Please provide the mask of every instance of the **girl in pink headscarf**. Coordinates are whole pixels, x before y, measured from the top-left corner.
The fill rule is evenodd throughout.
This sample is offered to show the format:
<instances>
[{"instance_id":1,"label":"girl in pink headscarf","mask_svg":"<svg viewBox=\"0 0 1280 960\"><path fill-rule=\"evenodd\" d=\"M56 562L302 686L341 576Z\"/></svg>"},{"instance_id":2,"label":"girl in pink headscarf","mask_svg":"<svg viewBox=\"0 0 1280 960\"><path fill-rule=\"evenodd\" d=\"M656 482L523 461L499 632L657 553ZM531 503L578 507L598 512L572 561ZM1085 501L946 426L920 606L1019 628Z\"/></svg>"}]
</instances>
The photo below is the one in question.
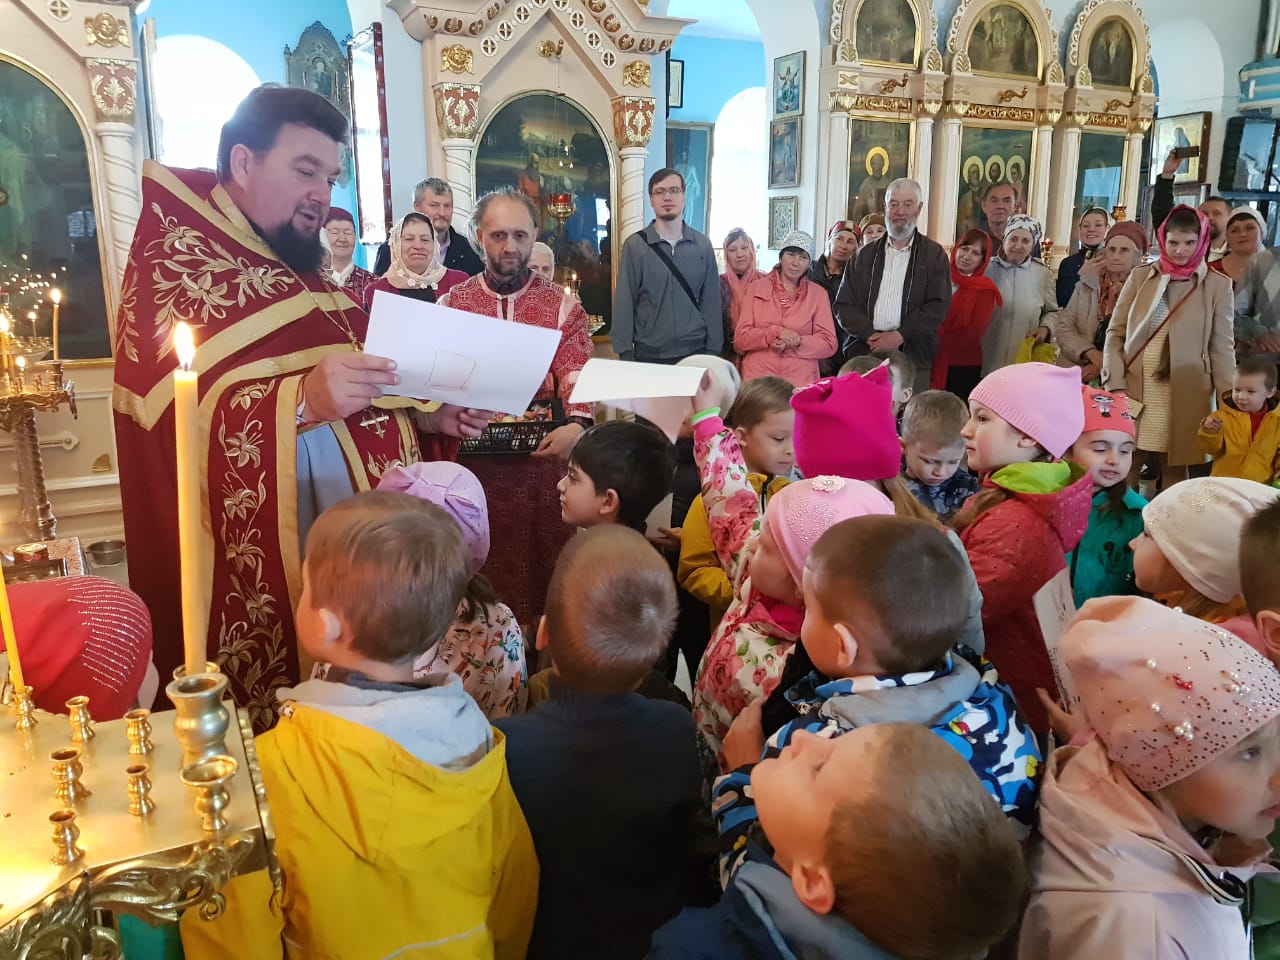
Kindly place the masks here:
<instances>
[{"instance_id":1,"label":"girl in pink headscarf","mask_svg":"<svg viewBox=\"0 0 1280 960\"><path fill-rule=\"evenodd\" d=\"M1173 210L1157 232L1161 254L1158 262L1134 269L1119 295L1106 336L1102 377L1103 388L1138 400L1137 448L1130 480L1134 487L1143 461L1158 465L1162 490L1187 477L1187 466L1206 462L1197 442L1198 424L1216 409L1218 396L1229 390L1235 366L1232 287L1229 279L1208 269L1204 258L1211 242L1206 216L1182 204Z\"/></svg>"},{"instance_id":2,"label":"girl in pink headscarf","mask_svg":"<svg viewBox=\"0 0 1280 960\"><path fill-rule=\"evenodd\" d=\"M720 286L724 332L723 356L735 363L738 359L733 346L734 331L750 284L767 275L758 269L754 242L742 228L734 228L726 237L723 245L725 270L720 279Z\"/></svg>"}]
</instances>

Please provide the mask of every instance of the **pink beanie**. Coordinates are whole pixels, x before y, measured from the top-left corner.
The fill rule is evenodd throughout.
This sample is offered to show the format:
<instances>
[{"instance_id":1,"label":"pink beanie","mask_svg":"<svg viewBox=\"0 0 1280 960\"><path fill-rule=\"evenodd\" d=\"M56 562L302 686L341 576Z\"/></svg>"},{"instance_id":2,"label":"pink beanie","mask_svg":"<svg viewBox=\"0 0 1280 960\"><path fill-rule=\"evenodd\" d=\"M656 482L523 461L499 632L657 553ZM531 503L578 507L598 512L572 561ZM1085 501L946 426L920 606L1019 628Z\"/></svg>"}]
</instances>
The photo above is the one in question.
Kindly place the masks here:
<instances>
[{"instance_id":1,"label":"pink beanie","mask_svg":"<svg viewBox=\"0 0 1280 960\"><path fill-rule=\"evenodd\" d=\"M893 503L876 488L867 483L835 476L821 476L791 483L773 495L766 509L765 521L797 586L801 583L807 556L820 537L833 525L844 520L867 515L894 515Z\"/></svg>"},{"instance_id":2,"label":"pink beanie","mask_svg":"<svg viewBox=\"0 0 1280 960\"><path fill-rule=\"evenodd\" d=\"M1029 362L1002 367L985 376L970 394L969 401L986 407L1013 427L1034 440L1055 458L1060 458L1080 436L1084 427L1084 412L1080 397L1081 387L1079 369L1075 367L1066 368L1039 362Z\"/></svg>"},{"instance_id":3,"label":"pink beanie","mask_svg":"<svg viewBox=\"0 0 1280 960\"><path fill-rule=\"evenodd\" d=\"M1081 385L1084 404L1084 424L1081 434L1097 431L1116 431L1125 433L1136 438L1136 427L1134 418L1131 413L1127 397L1088 386Z\"/></svg>"},{"instance_id":4,"label":"pink beanie","mask_svg":"<svg viewBox=\"0 0 1280 960\"><path fill-rule=\"evenodd\" d=\"M1141 791L1159 790L1201 769L1280 714L1280 671L1245 642L1218 627L1139 597L1106 597L1088 601L1061 638L1061 652L1085 715L1110 757Z\"/></svg>"},{"instance_id":5,"label":"pink beanie","mask_svg":"<svg viewBox=\"0 0 1280 960\"><path fill-rule=\"evenodd\" d=\"M454 462L440 461L436 462L421 462L391 468L382 475L377 489L410 494L435 504L447 512L460 525L468 550L468 572L472 577L483 567L490 549L490 535L486 496L480 481L470 470Z\"/></svg>"},{"instance_id":6,"label":"pink beanie","mask_svg":"<svg viewBox=\"0 0 1280 960\"><path fill-rule=\"evenodd\" d=\"M819 380L794 394L791 401L795 416L793 439L797 465L803 474L810 477L829 475L864 481L882 480L899 475L901 450L892 408L892 392L889 371L883 366L862 375L855 373Z\"/></svg>"}]
</instances>

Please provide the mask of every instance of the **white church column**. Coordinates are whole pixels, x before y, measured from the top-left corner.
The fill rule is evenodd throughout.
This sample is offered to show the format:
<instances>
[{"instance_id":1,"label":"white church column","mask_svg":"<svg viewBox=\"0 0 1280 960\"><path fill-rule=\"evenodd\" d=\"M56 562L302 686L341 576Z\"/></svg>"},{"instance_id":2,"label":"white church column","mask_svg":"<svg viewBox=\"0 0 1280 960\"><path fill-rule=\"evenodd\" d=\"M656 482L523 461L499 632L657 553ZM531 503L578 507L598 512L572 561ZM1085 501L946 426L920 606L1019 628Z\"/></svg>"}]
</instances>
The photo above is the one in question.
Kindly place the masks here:
<instances>
[{"instance_id":1,"label":"white church column","mask_svg":"<svg viewBox=\"0 0 1280 960\"><path fill-rule=\"evenodd\" d=\"M1047 220L1049 210L1050 180L1053 175L1052 170L1053 126L1042 122L1037 128L1037 132L1033 162L1032 186L1028 212L1043 223ZM1069 182L1062 179L1063 171L1059 170L1055 182L1059 193L1064 193L1063 185ZM1064 192L1074 192L1074 170L1071 179Z\"/></svg>"},{"instance_id":2,"label":"white church column","mask_svg":"<svg viewBox=\"0 0 1280 960\"><path fill-rule=\"evenodd\" d=\"M938 162L933 168L933 188L930 195L934 201L930 204L929 236L941 244L948 247L954 244L959 190L962 118L951 109L941 122L941 148Z\"/></svg>"},{"instance_id":3,"label":"white church column","mask_svg":"<svg viewBox=\"0 0 1280 960\"><path fill-rule=\"evenodd\" d=\"M106 212L111 224L112 247L108 252L109 261L104 265L114 299L118 297L121 279L141 208L139 177L134 140L136 101L136 62L129 60L87 58L85 62L88 69L96 116L94 131L101 149L106 191Z\"/></svg>"},{"instance_id":4,"label":"white church column","mask_svg":"<svg viewBox=\"0 0 1280 960\"><path fill-rule=\"evenodd\" d=\"M436 116L445 155L445 178L452 189L454 202L453 227L466 235L470 235L469 224L474 202L472 191L472 170L476 136L480 120L479 109L480 85L444 81L432 87L435 102Z\"/></svg>"},{"instance_id":5,"label":"white church column","mask_svg":"<svg viewBox=\"0 0 1280 960\"><path fill-rule=\"evenodd\" d=\"M914 153L915 167L913 178L921 184L924 195L923 202L928 206L930 199L930 176L932 167L934 120L931 114L925 113L917 118L915 125Z\"/></svg>"},{"instance_id":6,"label":"white church column","mask_svg":"<svg viewBox=\"0 0 1280 960\"><path fill-rule=\"evenodd\" d=\"M848 114L838 108L831 113L828 131L827 158L825 169L825 198L820 197L818 206L819 218L817 229L820 241L824 242L826 231L835 223L848 215L849 189L850 124Z\"/></svg>"},{"instance_id":7,"label":"white church column","mask_svg":"<svg viewBox=\"0 0 1280 960\"><path fill-rule=\"evenodd\" d=\"M1124 182L1122 187L1120 203L1126 207L1126 211L1128 219L1137 219L1139 215L1138 207L1141 182L1141 170L1144 148L1144 131L1140 128L1130 132L1127 139L1124 164Z\"/></svg>"},{"instance_id":8,"label":"white church column","mask_svg":"<svg viewBox=\"0 0 1280 960\"><path fill-rule=\"evenodd\" d=\"M1078 167L1081 136L1081 129L1073 123L1062 128L1055 139L1053 169L1055 173L1055 191L1049 208L1045 237L1053 240L1055 253L1062 253L1069 249L1074 228L1075 185Z\"/></svg>"},{"instance_id":9,"label":"white church column","mask_svg":"<svg viewBox=\"0 0 1280 960\"><path fill-rule=\"evenodd\" d=\"M651 138L656 100L649 97L625 96L612 100L615 141L619 149L620 168L619 172L617 225L612 232L615 245L644 227L645 163L649 152L647 148Z\"/></svg>"}]
</instances>

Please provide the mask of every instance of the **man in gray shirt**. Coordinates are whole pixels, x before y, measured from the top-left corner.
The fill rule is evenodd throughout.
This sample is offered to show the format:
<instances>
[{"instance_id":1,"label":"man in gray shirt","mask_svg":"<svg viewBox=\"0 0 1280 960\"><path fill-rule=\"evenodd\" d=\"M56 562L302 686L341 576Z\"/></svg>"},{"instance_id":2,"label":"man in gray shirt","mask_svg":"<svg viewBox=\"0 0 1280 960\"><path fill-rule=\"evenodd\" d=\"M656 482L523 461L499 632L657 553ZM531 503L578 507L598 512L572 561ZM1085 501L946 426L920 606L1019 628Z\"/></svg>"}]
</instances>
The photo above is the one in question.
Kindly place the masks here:
<instances>
[{"instance_id":1,"label":"man in gray shirt","mask_svg":"<svg viewBox=\"0 0 1280 960\"><path fill-rule=\"evenodd\" d=\"M724 343L718 266L710 239L683 222L685 198L683 177L675 170L666 167L653 175L649 182L649 196L656 218L645 229L630 236L623 245L614 296L611 333L613 348L623 360L673 364L693 354L720 354Z\"/></svg>"}]
</instances>

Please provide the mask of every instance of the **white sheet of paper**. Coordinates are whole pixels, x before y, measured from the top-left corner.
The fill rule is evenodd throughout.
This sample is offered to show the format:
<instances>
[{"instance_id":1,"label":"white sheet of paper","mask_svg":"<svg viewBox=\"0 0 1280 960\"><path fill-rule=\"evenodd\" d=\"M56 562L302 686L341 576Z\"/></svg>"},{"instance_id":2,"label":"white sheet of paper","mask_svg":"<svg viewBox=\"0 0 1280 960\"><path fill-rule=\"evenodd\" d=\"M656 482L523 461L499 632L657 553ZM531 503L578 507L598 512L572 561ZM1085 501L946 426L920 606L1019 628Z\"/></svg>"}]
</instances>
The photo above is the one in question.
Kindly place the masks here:
<instances>
[{"instance_id":1,"label":"white sheet of paper","mask_svg":"<svg viewBox=\"0 0 1280 960\"><path fill-rule=\"evenodd\" d=\"M383 388L384 394L445 402L475 409L515 415L524 414L544 380L560 342L560 331L477 315L380 291L374 295L365 347L366 353L395 360L401 384Z\"/></svg>"},{"instance_id":2,"label":"white sheet of paper","mask_svg":"<svg viewBox=\"0 0 1280 960\"><path fill-rule=\"evenodd\" d=\"M1061 661L1059 646L1061 637L1076 614L1076 609L1068 570L1064 568L1033 596L1033 606L1036 613L1063 704L1070 710L1078 710L1078 701L1069 671Z\"/></svg>"},{"instance_id":3,"label":"white sheet of paper","mask_svg":"<svg viewBox=\"0 0 1280 960\"><path fill-rule=\"evenodd\" d=\"M587 362L580 374L571 397L572 402L592 403L601 402L618 409L630 411L652 422L674 443L681 425L690 413L690 399L695 395L706 371L701 367L687 367L592 358Z\"/></svg>"}]
</instances>

